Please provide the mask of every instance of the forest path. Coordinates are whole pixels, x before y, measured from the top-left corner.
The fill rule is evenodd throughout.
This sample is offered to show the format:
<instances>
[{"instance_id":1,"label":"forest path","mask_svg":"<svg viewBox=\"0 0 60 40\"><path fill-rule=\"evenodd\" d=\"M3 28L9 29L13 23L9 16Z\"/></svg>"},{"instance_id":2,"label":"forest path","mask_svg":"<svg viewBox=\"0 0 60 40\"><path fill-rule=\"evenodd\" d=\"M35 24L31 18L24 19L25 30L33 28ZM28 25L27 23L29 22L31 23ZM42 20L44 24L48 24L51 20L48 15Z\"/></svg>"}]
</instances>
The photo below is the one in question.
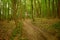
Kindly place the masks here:
<instances>
[{"instance_id":1,"label":"forest path","mask_svg":"<svg viewBox=\"0 0 60 40\"><path fill-rule=\"evenodd\" d=\"M23 31L24 33L23 35L25 35L25 37L27 37L28 38L28 40L57 40L56 37L49 33L43 30L41 30L40 28L33 25L31 22L31 20L25 20L25 21L23 21L24 26L23 26L23 30L25 30ZM25 32L24 31L25 31ZM25 34L26 34L26 35Z\"/></svg>"},{"instance_id":2,"label":"forest path","mask_svg":"<svg viewBox=\"0 0 60 40\"><path fill-rule=\"evenodd\" d=\"M21 32L23 34L21 35L22 37L21 37L21 40L57 40L56 36L51 34L51 33L49 33L49 32L45 31L45 29L42 29L37 26L34 25L34 24L33 25L30 19L27 19L22 21L23 22L23 26L21 26L22 27L22 32L21 32L21 30L19 29L19 27L16 28L15 21L13 20L13 21L9 21L9 22L5 21L2 22L2 21L0 21L0 30L2 29L3 32L5 32L5 33L1 33L1 31L0 31L0 34L2 34L2 35L0 35L0 36L3 36L3 38L7 39L8 40L10 36L12 37L12 36L14 36L14 33L16 36L13 38L14 40L19 40L20 37L19 34L20 35L20 33L18 33L17 34L15 32L17 32L19 30L19 32ZM3 34L5 34L4 36ZM8 31L6 32L6 31ZM14 32L12 33L12 32ZM7 35L9 35L7 36ZM13 35L11 36L11 35ZM38 21L39 22L39 21ZM39 25L39 24L38 24ZM2 28L1 28L2 27ZM17 31L16 31L17 30ZM2 37L1 38L2 38Z\"/></svg>"}]
</instances>

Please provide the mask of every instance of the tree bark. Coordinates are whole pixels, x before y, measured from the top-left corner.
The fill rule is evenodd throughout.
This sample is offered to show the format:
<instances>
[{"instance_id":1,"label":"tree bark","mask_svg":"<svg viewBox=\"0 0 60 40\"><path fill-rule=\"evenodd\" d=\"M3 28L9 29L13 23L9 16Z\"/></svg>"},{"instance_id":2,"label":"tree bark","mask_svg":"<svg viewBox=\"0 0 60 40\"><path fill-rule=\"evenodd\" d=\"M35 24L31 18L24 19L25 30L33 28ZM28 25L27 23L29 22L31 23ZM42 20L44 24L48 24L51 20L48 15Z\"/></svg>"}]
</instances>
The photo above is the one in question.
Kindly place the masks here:
<instances>
[{"instance_id":1,"label":"tree bark","mask_svg":"<svg viewBox=\"0 0 60 40\"><path fill-rule=\"evenodd\" d=\"M57 7L58 15L59 20L60 18L60 0L58 0L58 9Z\"/></svg>"},{"instance_id":2,"label":"tree bark","mask_svg":"<svg viewBox=\"0 0 60 40\"><path fill-rule=\"evenodd\" d=\"M33 6L33 1L35 0L31 0L31 12L33 21L34 21L34 17Z\"/></svg>"}]
</instances>

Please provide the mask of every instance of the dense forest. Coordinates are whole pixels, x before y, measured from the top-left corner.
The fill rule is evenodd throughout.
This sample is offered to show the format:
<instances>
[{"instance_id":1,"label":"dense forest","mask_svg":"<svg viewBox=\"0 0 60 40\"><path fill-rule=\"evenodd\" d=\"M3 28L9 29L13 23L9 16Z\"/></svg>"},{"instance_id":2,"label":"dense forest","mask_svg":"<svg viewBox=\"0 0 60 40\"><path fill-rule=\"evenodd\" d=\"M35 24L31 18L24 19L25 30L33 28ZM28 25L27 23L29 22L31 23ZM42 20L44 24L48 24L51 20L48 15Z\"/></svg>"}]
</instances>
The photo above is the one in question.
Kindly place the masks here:
<instances>
[{"instance_id":1,"label":"dense forest","mask_svg":"<svg viewBox=\"0 0 60 40\"><path fill-rule=\"evenodd\" d=\"M0 0L0 40L60 40L60 0Z\"/></svg>"},{"instance_id":2,"label":"dense forest","mask_svg":"<svg viewBox=\"0 0 60 40\"><path fill-rule=\"evenodd\" d=\"M59 2L60 4L59 0L0 0L0 13L1 17L0 18L1 20L8 19L6 20L14 18L13 16L15 16L16 19L16 17L19 18L17 17L25 18L26 16L26 15L30 18L34 19L35 18L57 18L55 17L60 18L59 15L60 17L59 6Z\"/></svg>"}]
</instances>

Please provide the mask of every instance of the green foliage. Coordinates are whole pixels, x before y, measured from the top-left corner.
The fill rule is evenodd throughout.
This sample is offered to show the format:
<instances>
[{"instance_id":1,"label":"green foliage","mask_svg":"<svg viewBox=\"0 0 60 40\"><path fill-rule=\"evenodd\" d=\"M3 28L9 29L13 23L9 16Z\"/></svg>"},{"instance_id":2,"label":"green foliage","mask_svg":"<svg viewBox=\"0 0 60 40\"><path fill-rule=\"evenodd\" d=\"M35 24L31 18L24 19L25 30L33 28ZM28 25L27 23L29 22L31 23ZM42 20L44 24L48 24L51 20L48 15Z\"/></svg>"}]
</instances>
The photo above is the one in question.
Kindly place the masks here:
<instances>
[{"instance_id":1,"label":"green foliage","mask_svg":"<svg viewBox=\"0 0 60 40\"><path fill-rule=\"evenodd\" d=\"M22 26L22 22L19 22L14 30L13 30L10 40L14 40L14 39L17 35L18 33L19 35L19 39L21 36Z\"/></svg>"},{"instance_id":2,"label":"green foliage","mask_svg":"<svg viewBox=\"0 0 60 40\"><path fill-rule=\"evenodd\" d=\"M56 33L57 37L60 37L60 21L53 24L48 28L53 31L53 32ZM55 32L54 32L55 31Z\"/></svg>"},{"instance_id":3,"label":"green foliage","mask_svg":"<svg viewBox=\"0 0 60 40\"><path fill-rule=\"evenodd\" d=\"M56 23L51 26L53 27L59 31L60 29L60 21Z\"/></svg>"},{"instance_id":4,"label":"green foliage","mask_svg":"<svg viewBox=\"0 0 60 40\"><path fill-rule=\"evenodd\" d=\"M56 17L57 15L57 0L53 0L55 1L51 0L50 1L48 0L33 0L33 4L31 4L31 0L23 0L25 1L21 0L17 0L19 1L16 0L14 2L16 1L17 9L17 13L16 14L17 16L15 17L20 17L20 12L22 14L22 18L24 18L26 16L25 13L25 12L29 12L27 13L30 14L29 16L31 19L33 14L34 16L35 17L39 17L37 16L42 17L46 17L44 18L51 17ZM11 16L13 16L12 9L12 0L1 0L1 5L2 3L1 8L1 10L3 14L2 15L1 17L5 19L11 19ZM34 11L34 14L31 12ZM33 5L33 9L32 11L32 7ZM8 4L8 8L7 6ZM50 2L50 3L49 4L49 2ZM17 15L17 14L18 14L19 15Z\"/></svg>"}]
</instances>

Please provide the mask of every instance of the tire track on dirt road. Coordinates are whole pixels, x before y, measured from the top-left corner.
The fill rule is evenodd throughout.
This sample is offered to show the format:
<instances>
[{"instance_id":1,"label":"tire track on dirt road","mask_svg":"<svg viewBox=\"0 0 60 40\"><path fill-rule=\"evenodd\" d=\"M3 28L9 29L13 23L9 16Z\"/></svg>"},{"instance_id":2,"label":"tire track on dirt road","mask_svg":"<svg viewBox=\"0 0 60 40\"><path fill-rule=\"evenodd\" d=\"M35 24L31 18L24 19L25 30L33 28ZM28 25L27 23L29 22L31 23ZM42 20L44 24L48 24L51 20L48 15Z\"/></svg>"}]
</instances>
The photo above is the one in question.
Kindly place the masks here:
<instances>
[{"instance_id":1,"label":"tire track on dirt road","mask_svg":"<svg viewBox=\"0 0 60 40\"><path fill-rule=\"evenodd\" d=\"M29 40L47 40L37 29L33 28L33 26L28 24L27 22L23 22L24 26L23 29L26 30L28 37Z\"/></svg>"},{"instance_id":2,"label":"tire track on dirt road","mask_svg":"<svg viewBox=\"0 0 60 40\"><path fill-rule=\"evenodd\" d=\"M39 28L35 26L30 22L29 21L25 21L23 22L24 26L23 29L26 30L29 40L57 40L55 39L57 38L52 35L46 32L45 32Z\"/></svg>"}]
</instances>

